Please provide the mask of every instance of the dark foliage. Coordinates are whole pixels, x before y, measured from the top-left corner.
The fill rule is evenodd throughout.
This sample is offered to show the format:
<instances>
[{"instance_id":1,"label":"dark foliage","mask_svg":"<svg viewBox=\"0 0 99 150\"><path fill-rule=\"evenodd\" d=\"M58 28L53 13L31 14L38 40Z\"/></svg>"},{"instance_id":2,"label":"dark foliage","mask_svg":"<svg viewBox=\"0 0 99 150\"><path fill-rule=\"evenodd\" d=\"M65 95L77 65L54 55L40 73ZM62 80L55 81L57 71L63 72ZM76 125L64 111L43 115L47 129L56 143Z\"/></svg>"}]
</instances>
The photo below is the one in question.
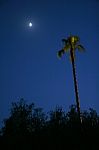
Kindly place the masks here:
<instances>
[{"instance_id":1,"label":"dark foliage","mask_svg":"<svg viewBox=\"0 0 99 150\"><path fill-rule=\"evenodd\" d=\"M33 103L29 105L25 103L25 102L22 98L19 102L15 103L12 104L11 113L9 117L9 118L4 120L4 126L1 130L0 139L0 149L20 150L33 150L46 149L59 150L57 149L68 150L72 149L81 150L90 150L88 149L98 150L99 148L99 141L98 143L99 137L99 116L98 116L96 111L90 108L88 111L83 111L81 115L82 119L82 123L80 125L75 105L72 105L67 113L63 111L64 110L60 107L56 107L54 111L50 111L48 116L45 114L41 108L37 108Z\"/></svg>"}]
</instances>

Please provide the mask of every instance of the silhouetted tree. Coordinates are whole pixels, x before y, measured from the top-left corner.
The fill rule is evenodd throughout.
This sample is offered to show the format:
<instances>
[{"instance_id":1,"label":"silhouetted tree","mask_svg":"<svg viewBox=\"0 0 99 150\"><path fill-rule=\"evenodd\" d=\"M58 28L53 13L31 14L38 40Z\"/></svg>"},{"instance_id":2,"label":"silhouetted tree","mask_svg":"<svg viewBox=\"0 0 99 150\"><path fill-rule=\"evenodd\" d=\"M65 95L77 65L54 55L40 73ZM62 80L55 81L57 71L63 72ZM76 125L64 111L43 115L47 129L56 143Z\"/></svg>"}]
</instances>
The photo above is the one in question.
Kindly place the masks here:
<instances>
[{"instance_id":1,"label":"silhouetted tree","mask_svg":"<svg viewBox=\"0 0 99 150\"><path fill-rule=\"evenodd\" d=\"M47 118L45 114L46 113L44 113L42 108L35 108L33 112L32 121L32 129L35 131L41 130L45 125L45 122Z\"/></svg>"},{"instance_id":2,"label":"silhouetted tree","mask_svg":"<svg viewBox=\"0 0 99 150\"><path fill-rule=\"evenodd\" d=\"M62 107L57 106L54 111L50 111L49 115L50 113L50 123L55 125L56 123L57 126L63 124L65 120L65 113L62 108Z\"/></svg>"},{"instance_id":3,"label":"silhouetted tree","mask_svg":"<svg viewBox=\"0 0 99 150\"><path fill-rule=\"evenodd\" d=\"M30 150L35 149L33 150L46 149L76 149L82 150L85 149L91 149L91 148L96 150L96 147L99 147L98 138L99 140L99 117L97 113L94 109L90 108L88 111L84 111L81 113L83 122L82 123L82 130L79 130L78 111L77 113L76 105L71 105L69 111L67 112L63 111L62 107L57 106L54 110L51 110L48 114L50 115L48 115L44 113L42 108L35 107L34 103L28 105L22 98L19 102L12 103L11 112L10 116L4 122L4 126L1 130L0 139L0 146L4 149L16 150L21 149L27 150L28 149Z\"/></svg>"},{"instance_id":4,"label":"silhouetted tree","mask_svg":"<svg viewBox=\"0 0 99 150\"><path fill-rule=\"evenodd\" d=\"M70 111L68 111L67 115L66 113L67 121L67 125L69 122L69 127L71 127L75 125L78 125L79 121L78 123L78 115L76 109L76 105L71 105L70 107Z\"/></svg>"},{"instance_id":5,"label":"silhouetted tree","mask_svg":"<svg viewBox=\"0 0 99 150\"><path fill-rule=\"evenodd\" d=\"M22 98L19 102L13 103L12 104L10 115L10 117L9 118L4 120L4 123L3 134L8 135L24 135L28 133L29 132L30 132L31 127L31 123L33 112L34 105L33 103L29 105L25 103L25 102Z\"/></svg>"},{"instance_id":6,"label":"silhouetted tree","mask_svg":"<svg viewBox=\"0 0 99 150\"><path fill-rule=\"evenodd\" d=\"M84 128L90 128L88 129L92 128L96 128L97 127L99 122L99 118L97 113L94 109L90 108L89 111L84 111L82 114L82 121L83 119L82 124Z\"/></svg>"}]
</instances>

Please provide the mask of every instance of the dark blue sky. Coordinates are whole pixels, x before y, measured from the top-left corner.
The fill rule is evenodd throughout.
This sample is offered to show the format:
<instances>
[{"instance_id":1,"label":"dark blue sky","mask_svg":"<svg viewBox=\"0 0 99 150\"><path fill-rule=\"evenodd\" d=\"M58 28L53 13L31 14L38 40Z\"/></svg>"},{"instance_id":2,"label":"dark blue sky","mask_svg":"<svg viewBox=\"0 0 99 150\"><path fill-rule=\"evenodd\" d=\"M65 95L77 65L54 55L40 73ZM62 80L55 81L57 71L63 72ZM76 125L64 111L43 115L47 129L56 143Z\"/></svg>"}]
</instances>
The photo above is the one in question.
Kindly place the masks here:
<instances>
[{"instance_id":1,"label":"dark blue sky","mask_svg":"<svg viewBox=\"0 0 99 150\"><path fill-rule=\"evenodd\" d=\"M49 110L53 108L57 105L63 106L64 109L68 109L70 105L75 103L74 87L72 77L72 72L71 63L69 59L69 53L60 60L58 59L56 54L58 50L62 49L62 44L61 39L67 37L70 33L79 36L81 40L82 45L86 48L86 52L82 53L76 52L76 61L77 75L79 90L81 109L86 109L90 107L94 108L99 112L98 107L99 109L99 68L98 70L99 62L99 0L1 0L0 3L0 124L3 119L9 115L9 110L12 102L18 101L22 96L28 103L34 102L38 106L44 107L44 110ZM29 29L28 24L30 21L33 23L33 27Z\"/></svg>"}]
</instances>

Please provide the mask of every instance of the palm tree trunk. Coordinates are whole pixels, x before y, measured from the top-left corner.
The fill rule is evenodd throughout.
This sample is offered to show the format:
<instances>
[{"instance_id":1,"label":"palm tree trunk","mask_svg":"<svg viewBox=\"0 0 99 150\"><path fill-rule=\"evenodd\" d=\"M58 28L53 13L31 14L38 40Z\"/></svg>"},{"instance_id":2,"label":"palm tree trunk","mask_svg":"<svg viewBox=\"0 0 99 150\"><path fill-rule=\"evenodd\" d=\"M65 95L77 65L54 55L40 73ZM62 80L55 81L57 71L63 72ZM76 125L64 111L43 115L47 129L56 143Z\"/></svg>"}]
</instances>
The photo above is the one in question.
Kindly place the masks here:
<instances>
[{"instance_id":1,"label":"palm tree trunk","mask_svg":"<svg viewBox=\"0 0 99 150\"><path fill-rule=\"evenodd\" d=\"M79 98L78 89L76 75L76 70L74 58L74 52L73 48L71 48L70 53L72 65L73 76L74 82L75 93L76 99L76 103L78 115L80 123L81 123L80 112L80 105Z\"/></svg>"}]
</instances>

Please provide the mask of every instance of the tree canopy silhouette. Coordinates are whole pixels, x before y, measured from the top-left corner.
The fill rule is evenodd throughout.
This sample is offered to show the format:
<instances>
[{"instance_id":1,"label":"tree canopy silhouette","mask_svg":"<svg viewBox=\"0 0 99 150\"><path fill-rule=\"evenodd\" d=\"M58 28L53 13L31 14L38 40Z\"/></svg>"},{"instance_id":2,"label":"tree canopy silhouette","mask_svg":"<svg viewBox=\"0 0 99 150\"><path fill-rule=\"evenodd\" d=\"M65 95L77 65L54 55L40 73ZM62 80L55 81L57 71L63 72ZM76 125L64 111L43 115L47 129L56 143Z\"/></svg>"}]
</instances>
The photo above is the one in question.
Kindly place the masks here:
<instances>
[{"instance_id":1,"label":"tree canopy silhouette","mask_svg":"<svg viewBox=\"0 0 99 150\"><path fill-rule=\"evenodd\" d=\"M10 115L8 118L4 120L4 125L1 130L0 141L0 146L4 148L2 149L8 148L12 150L13 149L17 150L18 149L31 149L29 150L35 149L37 150L42 148L43 149L48 149L46 148L53 149L72 149L70 148L77 149L96 149L96 147L99 147L98 139L99 137L99 117L97 113L94 109L91 108L87 111L82 111L81 113L83 121L82 124L82 130L79 130L78 113L76 109L76 105L71 105L69 110L70 111L66 112L62 109L63 108L58 106L53 110L47 113L44 113L42 108L37 107L33 104L35 103L28 104L22 99L18 102L12 103L12 106L10 110Z\"/></svg>"}]
</instances>

